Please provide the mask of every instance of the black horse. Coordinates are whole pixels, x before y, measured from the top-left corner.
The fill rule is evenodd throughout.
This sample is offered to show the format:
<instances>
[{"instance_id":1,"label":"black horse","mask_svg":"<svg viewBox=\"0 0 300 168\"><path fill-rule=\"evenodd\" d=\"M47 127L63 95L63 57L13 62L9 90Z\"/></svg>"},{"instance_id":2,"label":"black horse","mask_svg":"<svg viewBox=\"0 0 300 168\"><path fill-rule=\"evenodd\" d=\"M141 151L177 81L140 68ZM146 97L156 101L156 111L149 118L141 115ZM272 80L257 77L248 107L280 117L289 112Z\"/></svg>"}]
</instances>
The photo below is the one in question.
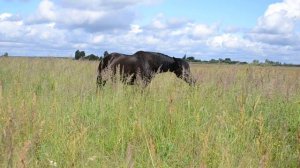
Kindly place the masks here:
<instances>
[{"instance_id":1,"label":"black horse","mask_svg":"<svg viewBox=\"0 0 300 168\"><path fill-rule=\"evenodd\" d=\"M122 81L128 84L135 84L136 80L140 78L145 86L149 83L156 73L168 72L169 71L175 73L177 77L182 79L191 85L195 83L190 74L190 69L189 64L185 61L181 59L168 56L161 53L152 52L139 51L132 55L128 55L117 53L113 53L109 54L105 52L104 57L100 62L98 67L97 84L99 86L104 86L108 78L104 78L105 74L109 74L114 76L119 72Z\"/></svg>"}]
</instances>

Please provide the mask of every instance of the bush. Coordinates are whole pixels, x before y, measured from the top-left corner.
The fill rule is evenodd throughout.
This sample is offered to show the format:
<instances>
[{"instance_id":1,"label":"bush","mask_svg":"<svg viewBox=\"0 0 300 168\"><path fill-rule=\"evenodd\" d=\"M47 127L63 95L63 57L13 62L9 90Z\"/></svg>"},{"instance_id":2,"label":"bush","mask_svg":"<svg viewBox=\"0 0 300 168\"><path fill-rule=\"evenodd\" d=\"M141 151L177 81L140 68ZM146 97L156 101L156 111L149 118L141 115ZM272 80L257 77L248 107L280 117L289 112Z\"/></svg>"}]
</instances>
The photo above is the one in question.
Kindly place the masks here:
<instances>
[{"instance_id":1,"label":"bush","mask_svg":"<svg viewBox=\"0 0 300 168\"><path fill-rule=\"evenodd\" d=\"M82 59L95 60L99 60L99 57L93 54L91 54L87 56Z\"/></svg>"}]
</instances>

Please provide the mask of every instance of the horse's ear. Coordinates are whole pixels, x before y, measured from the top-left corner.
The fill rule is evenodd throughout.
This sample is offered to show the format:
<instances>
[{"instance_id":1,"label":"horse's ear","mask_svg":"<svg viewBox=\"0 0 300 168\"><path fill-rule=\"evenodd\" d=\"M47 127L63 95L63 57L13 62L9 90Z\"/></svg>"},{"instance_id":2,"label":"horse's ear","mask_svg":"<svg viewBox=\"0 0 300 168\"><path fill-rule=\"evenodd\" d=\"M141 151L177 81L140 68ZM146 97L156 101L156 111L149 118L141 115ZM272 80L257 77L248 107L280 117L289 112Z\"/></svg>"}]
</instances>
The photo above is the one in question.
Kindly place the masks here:
<instances>
[{"instance_id":1,"label":"horse's ear","mask_svg":"<svg viewBox=\"0 0 300 168\"><path fill-rule=\"evenodd\" d=\"M104 55L105 58L106 56L110 54L106 51L105 51L103 55Z\"/></svg>"},{"instance_id":2,"label":"horse's ear","mask_svg":"<svg viewBox=\"0 0 300 168\"><path fill-rule=\"evenodd\" d=\"M174 63L179 66L180 63L177 58L173 57L173 59L175 62Z\"/></svg>"}]
</instances>

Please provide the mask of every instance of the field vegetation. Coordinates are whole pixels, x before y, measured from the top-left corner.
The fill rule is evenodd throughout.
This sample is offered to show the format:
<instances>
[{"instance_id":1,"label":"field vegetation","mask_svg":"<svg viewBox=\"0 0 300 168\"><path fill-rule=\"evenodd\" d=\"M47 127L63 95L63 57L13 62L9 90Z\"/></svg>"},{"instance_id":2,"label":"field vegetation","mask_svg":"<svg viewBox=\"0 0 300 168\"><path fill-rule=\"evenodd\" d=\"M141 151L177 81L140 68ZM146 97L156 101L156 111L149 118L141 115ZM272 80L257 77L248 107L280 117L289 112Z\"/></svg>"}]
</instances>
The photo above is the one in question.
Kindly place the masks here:
<instances>
[{"instance_id":1,"label":"field vegetation","mask_svg":"<svg viewBox=\"0 0 300 168\"><path fill-rule=\"evenodd\" d=\"M171 73L158 74L147 88L123 85L121 82L109 83L97 93L96 88L96 77L98 62L92 61L77 61L65 59L12 58L0 58L0 167L173 167L243 167L300 167L300 69L289 67L265 67L250 65L192 64L192 72L198 83L195 87L191 87Z\"/></svg>"}]
</instances>

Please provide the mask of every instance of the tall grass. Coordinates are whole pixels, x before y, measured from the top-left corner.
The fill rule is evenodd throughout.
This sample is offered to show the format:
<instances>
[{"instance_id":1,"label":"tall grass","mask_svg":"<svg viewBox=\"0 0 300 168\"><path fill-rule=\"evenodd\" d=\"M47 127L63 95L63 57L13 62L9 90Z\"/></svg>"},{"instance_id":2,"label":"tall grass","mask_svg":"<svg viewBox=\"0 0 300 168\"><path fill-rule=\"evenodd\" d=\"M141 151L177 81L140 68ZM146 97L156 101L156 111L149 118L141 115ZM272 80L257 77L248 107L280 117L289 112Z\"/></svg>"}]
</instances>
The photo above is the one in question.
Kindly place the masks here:
<instances>
[{"instance_id":1,"label":"tall grass","mask_svg":"<svg viewBox=\"0 0 300 168\"><path fill-rule=\"evenodd\" d=\"M227 65L192 65L193 74L198 81L197 86L191 87L170 73L157 75L147 88L123 85L119 82L106 85L103 89L96 93L96 76L97 62L50 59L0 58L0 167L300 167L300 69L294 68L266 67Z\"/></svg>"}]
</instances>

